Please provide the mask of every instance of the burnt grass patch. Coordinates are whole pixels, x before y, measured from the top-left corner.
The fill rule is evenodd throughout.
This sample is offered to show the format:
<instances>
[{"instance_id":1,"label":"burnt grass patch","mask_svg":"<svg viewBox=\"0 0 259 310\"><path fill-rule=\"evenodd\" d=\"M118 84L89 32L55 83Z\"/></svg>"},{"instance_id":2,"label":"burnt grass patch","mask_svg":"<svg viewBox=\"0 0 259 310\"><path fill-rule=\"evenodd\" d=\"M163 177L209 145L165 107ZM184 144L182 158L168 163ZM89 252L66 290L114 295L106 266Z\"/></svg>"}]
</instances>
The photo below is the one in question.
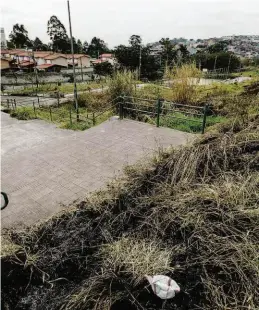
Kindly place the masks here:
<instances>
[{"instance_id":1,"label":"burnt grass patch","mask_svg":"<svg viewBox=\"0 0 259 310\"><path fill-rule=\"evenodd\" d=\"M259 198L259 124L255 122L237 132L230 131L213 136L206 136L192 145L160 153L146 166L138 165L126 168L126 176L110 184L106 190L100 191L82 201L71 210L60 214L35 227L21 231L10 230L4 233L10 242L19 248L2 255L2 309L109 309L113 310L122 309L178 309L182 310L189 309L255 309L259 307L259 298L257 288L259 284L258 252L259 248L259 214L258 210ZM163 301L155 296L143 276L147 274L160 273L171 277L181 286L181 291L174 299Z\"/></svg>"}]
</instances>

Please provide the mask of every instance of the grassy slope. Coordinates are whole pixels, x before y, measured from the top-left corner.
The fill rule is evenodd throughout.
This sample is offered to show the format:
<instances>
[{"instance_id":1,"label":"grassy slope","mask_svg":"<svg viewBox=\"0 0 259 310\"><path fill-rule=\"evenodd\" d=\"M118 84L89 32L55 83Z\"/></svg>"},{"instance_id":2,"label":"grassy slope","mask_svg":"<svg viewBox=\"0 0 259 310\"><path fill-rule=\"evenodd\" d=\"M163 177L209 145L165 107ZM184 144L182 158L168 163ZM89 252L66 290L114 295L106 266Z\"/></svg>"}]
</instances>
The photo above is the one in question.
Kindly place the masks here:
<instances>
[{"instance_id":1,"label":"grassy slope","mask_svg":"<svg viewBox=\"0 0 259 310\"><path fill-rule=\"evenodd\" d=\"M146 166L139 165L127 169L127 176L110 185L108 189L90 197L69 211L59 215L31 230L20 232L9 232L10 242L21 248L14 253L14 246L2 259L2 299L6 309L12 309L16 306L20 309L113 309L176 309L180 310L191 309L232 310L255 309L259 307L258 285L259 273L257 257L259 240L258 235L259 220L258 205L259 180L258 176L259 162L259 119L247 128L239 131L237 126L232 127L237 133L229 131L224 134L208 135L194 145L160 154ZM181 288L181 293L166 303L155 297L144 277L145 274L153 275L158 273L167 274L177 281ZM227 131L226 125L222 130Z\"/></svg>"}]
</instances>

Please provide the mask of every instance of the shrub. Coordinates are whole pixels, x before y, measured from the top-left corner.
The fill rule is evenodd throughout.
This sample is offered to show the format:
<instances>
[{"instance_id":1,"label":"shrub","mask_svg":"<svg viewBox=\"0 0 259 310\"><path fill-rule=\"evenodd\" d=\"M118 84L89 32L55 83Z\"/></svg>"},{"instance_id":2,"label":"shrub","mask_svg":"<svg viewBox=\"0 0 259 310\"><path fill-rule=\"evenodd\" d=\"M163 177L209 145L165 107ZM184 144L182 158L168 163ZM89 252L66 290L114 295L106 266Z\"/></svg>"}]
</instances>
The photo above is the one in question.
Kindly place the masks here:
<instances>
[{"instance_id":1,"label":"shrub","mask_svg":"<svg viewBox=\"0 0 259 310\"><path fill-rule=\"evenodd\" d=\"M134 92L134 86L136 78L136 74L133 72L125 70L126 71L119 72L119 71L115 73L112 77L108 79L108 91L110 99L113 100L123 95L128 96L133 96Z\"/></svg>"},{"instance_id":2,"label":"shrub","mask_svg":"<svg viewBox=\"0 0 259 310\"><path fill-rule=\"evenodd\" d=\"M171 70L166 68L165 74L165 78L172 80L171 87L173 91L173 100L179 103L187 103L195 101L197 96L197 92L196 85L198 84L201 73L196 67L194 63L192 64L184 64L175 67Z\"/></svg>"},{"instance_id":3,"label":"shrub","mask_svg":"<svg viewBox=\"0 0 259 310\"><path fill-rule=\"evenodd\" d=\"M87 93L80 94L78 97L78 103L79 107L86 107L89 112L99 110L104 107L106 106L109 101L109 99L107 93L107 92L102 93L100 92L85 92Z\"/></svg>"}]
</instances>

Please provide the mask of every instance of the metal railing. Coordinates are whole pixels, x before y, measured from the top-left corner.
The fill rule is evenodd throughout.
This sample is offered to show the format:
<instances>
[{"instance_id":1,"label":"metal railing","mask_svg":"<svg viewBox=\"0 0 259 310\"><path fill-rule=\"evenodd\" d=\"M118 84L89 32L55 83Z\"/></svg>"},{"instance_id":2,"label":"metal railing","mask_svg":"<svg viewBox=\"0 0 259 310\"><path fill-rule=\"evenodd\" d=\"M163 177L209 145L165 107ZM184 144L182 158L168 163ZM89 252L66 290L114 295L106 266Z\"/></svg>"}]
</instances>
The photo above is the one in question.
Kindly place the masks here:
<instances>
[{"instance_id":1,"label":"metal railing","mask_svg":"<svg viewBox=\"0 0 259 310\"><path fill-rule=\"evenodd\" d=\"M3 107L5 107L8 111L13 112L19 108L32 108L33 118L39 118L39 112L41 111L49 113L49 119L51 122L55 122L55 119L58 118L62 119L62 121L69 121L71 127L73 123L84 122L91 122L94 127L100 118L110 111L116 113L118 110L118 103L119 97L109 102L104 109L97 111L90 112L85 111L85 114L80 113L76 113L76 111L73 105L66 110L59 110L59 102L54 102L52 97L52 104L45 99L38 97L36 98L26 98L26 100L20 100L18 101L14 98L3 99L1 103Z\"/></svg>"},{"instance_id":2,"label":"metal railing","mask_svg":"<svg viewBox=\"0 0 259 310\"><path fill-rule=\"evenodd\" d=\"M160 127L161 121L161 117L168 117L173 119L177 119L183 122L190 122L200 124L201 132L204 133L206 126L206 122L209 109L209 105L206 104L204 107L182 104L171 102L165 101L161 99L153 100L145 99L134 97L123 96L119 102L119 113L120 119L135 116L140 112L151 116L155 121L157 127ZM190 116L193 118L183 117L179 117L178 114L185 116Z\"/></svg>"},{"instance_id":3,"label":"metal railing","mask_svg":"<svg viewBox=\"0 0 259 310\"><path fill-rule=\"evenodd\" d=\"M153 121L155 122L157 127L161 127L161 117L164 121L166 118L179 120L181 122L188 122L198 124L198 128L203 134L205 131L207 118L209 110L207 103L204 107L176 103L162 100L163 99L152 100L143 98L135 97L122 96L116 98L108 103L104 109L98 111L88 112L86 110L84 114L80 113L77 114L73 106L66 110L59 110L59 104L51 104L44 99L38 97L25 100L25 104L21 101L16 101L16 99L6 99L2 100L2 105L6 106L7 109L15 111L19 107L27 107L33 108L34 118L38 118L39 111L44 111L49 113L49 120L54 123L56 118L63 121L69 121L71 127L74 122L91 122L94 127L100 121L105 121L108 117L106 113L110 111L113 115L118 113L120 118L120 119L127 118L133 118L139 115L139 113L150 116Z\"/></svg>"}]
</instances>

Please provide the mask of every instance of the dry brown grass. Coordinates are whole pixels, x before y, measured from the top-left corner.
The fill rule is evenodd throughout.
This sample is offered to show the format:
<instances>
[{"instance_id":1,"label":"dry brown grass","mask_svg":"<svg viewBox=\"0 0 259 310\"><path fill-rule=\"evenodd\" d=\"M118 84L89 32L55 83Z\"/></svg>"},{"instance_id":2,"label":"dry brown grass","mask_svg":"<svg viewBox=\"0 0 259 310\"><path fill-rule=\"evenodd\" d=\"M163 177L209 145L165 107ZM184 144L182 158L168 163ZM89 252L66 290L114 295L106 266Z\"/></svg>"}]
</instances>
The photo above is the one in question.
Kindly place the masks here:
<instances>
[{"instance_id":1,"label":"dry brown grass","mask_svg":"<svg viewBox=\"0 0 259 310\"><path fill-rule=\"evenodd\" d=\"M171 251L168 249L164 249L158 240L154 241L122 237L119 240L109 244L104 245L100 252L100 254L104 261L104 267L111 270L114 272L118 271L119 272L129 274L135 286L136 285L143 281L145 275L150 275L168 273L174 269L170 266L170 261Z\"/></svg>"},{"instance_id":2,"label":"dry brown grass","mask_svg":"<svg viewBox=\"0 0 259 310\"><path fill-rule=\"evenodd\" d=\"M32 264L25 268L26 257L17 255L20 263L12 256L2 258L2 295L8 308L53 309L143 309L148 310L159 309L246 310L257 309L259 304L259 295L256 289L259 284L258 246L259 242L259 214L258 209L259 195L259 126L258 119L246 128L240 128L234 132L230 130L224 134L206 135L201 140L190 146L160 153L152 163L140 169L139 166L128 168L126 177L110 185L108 189L84 201L73 211L51 219L33 231L11 232L11 241L23 248L30 257L36 257ZM144 273L157 273L170 275L181 287L181 293L164 304L162 300L156 298L143 277Z\"/></svg>"},{"instance_id":3,"label":"dry brown grass","mask_svg":"<svg viewBox=\"0 0 259 310\"><path fill-rule=\"evenodd\" d=\"M197 85L199 84L199 80L201 76L201 70L197 69L195 63L191 64L183 64L180 66L175 66L172 70L166 69L165 74L165 78L170 80L170 84L173 92L173 98L172 98L175 102L182 103L191 103L196 101L198 92Z\"/></svg>"}]
</instances>

